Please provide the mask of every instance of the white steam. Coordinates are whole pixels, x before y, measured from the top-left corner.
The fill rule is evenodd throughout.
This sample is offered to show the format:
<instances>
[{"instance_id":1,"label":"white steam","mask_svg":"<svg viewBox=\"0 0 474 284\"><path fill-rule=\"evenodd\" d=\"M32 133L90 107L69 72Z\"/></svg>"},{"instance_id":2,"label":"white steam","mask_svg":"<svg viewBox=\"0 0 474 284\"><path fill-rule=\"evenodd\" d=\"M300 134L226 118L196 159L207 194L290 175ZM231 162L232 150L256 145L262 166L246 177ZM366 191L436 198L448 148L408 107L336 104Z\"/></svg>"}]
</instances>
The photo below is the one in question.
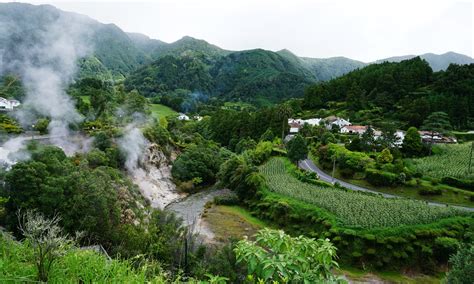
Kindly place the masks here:
<instances>
[{"instance_id":1,"label":"white steam","mask_svg":"<svg viewBox=\"0 0 474 284\"><path fill-rule=\"evenodd\" d=\"M141 131L137 128L135 124L129 124L125 129L125 135L118 140L118 145L122 152L126 155L126 159L125 166L130 173L135 172L139 165L140 160L146 148L149 143L147 139L143 135Z\"/></svg>"},{"instance_id":2,"label":"white steam","mask_svg":"<svg viewBox=\"0 0 474 284\"><path fill-rule=\"evenodd\" d=\"M40 26L33 26L23 23L13 26L11 20L6 18L0 18L0 25L14 27L8 30L2 29L2 39L7 41L6 48L0 50L0 57L1 61L0 74L14 73L20 76L25 88L26 95L22 103L22 107L14 113L22 126L27 129L31 127L39 117L49 117L51 121L48 127L52 143L62 148L68 155L80 149L80 145L68 138L71 134L70 125L79 123L83 118L76 110L74 103L66 93L66 89L73 80L78 59L88 55L92 50L88 44L88 23L73 15L60 13L54 19L50 19L48 24ZM7 142L3 147L2 151L6 151ZM25 39L14 41L20 37Z\"/></svg>"}]
</instances>

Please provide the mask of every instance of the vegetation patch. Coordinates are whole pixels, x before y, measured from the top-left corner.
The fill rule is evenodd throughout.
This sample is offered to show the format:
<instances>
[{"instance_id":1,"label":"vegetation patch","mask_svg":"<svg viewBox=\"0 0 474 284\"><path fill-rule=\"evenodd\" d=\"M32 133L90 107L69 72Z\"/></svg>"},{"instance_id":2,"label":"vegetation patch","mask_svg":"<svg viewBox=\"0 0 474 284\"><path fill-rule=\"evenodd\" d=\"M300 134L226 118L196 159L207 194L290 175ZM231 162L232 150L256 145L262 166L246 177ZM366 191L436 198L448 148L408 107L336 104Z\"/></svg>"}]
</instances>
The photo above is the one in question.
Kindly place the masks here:
<instances>
[{"instance_id":1,"label":"vegetation patch","mask_svg":"<svg viewBox=\"0 0 474 284\"><path fill-rule=\"evenodd\" d=\"M255 235L259 229L266 227L266 224L253 216L246 210L241 207L235 206L227 206L217 205L219 206L214 206L207 210L205 214L205 220L214 234L217 241L225 242L234 239L242 239L244 236L251 237Z\"/></svg>"},{"instance_id":2,"label":"vegetation patch","mask_svg":"<svg viewBox=\"0 0 474 284\"><path fill-rule=\"evenodd\" d=\"M427 205L419 201L402 199L388 199L381 197L336 189L337 188L325 187L311 184L303 183L287 173L283 158L274 158L261 167L261 171L266 179L268 187L271 191L291 197L317 206L325 209L334 214L343 225L353 227L367 228L386 227L405 225L424 224L433 222L440 219L457 215L464 215L468 213L449 207L440 207Z\"/></svg>"},{"instance_id":3,"label":"vegetation patch","mask_svg":"<svg viewBox=\"0 0 474 284\"><path fill-rule=\"evenodd\" d=\"M440 179L444 177L452 177L466 179L474 179L474 172L468 172L469 161L471 148L471 144L466 143L462 144L456 144L436 145L433 149L434 155L410 160L413 170L429 177Z\"/></svg>"}]
</instances>

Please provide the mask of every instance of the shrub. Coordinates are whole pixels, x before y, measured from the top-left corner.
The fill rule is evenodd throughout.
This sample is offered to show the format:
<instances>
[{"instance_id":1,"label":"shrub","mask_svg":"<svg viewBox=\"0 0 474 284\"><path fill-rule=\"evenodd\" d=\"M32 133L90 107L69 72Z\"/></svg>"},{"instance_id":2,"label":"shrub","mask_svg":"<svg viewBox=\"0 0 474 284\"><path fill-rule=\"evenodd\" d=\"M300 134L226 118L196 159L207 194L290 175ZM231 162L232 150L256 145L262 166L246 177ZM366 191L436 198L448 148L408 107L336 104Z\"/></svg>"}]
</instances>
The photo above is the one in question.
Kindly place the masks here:
<instances>
[{"instance_id":1,"label":"shrub","mask_svg":"<svg viewBox=\"0 0 474 284\"><path fill-rule=\"evenodd\" d=\"M421 195L425 196L442 195L442 190L439 188L429 188L425 187L420 189L419 189L418 193Z\"/></svg>"},{"instance_id":2,"label":"shrub","mask_svg":"<svg viewBox=\"0 0 474 284\"><path fill-rule=\"evenodd\" d=\"M367 181L373 185L378 186L394 186L398 184L400 180L398 175L393 173L382 171L381 171L374 169L367 169L366 172L366 177Z\"/></svg>"},{"instance_id":3,"label":"shrub","mask_svg":"<svg viewBox=\"0 0 474 284\"><path fill-rule=\"evenodd\" d=\"M441 181L442 183L448 185L464 189L471 191L474 191L474 181L470 180L465 180L459 179L452 177L445 177L441 179Z\"/></svg>"}]
</instances>

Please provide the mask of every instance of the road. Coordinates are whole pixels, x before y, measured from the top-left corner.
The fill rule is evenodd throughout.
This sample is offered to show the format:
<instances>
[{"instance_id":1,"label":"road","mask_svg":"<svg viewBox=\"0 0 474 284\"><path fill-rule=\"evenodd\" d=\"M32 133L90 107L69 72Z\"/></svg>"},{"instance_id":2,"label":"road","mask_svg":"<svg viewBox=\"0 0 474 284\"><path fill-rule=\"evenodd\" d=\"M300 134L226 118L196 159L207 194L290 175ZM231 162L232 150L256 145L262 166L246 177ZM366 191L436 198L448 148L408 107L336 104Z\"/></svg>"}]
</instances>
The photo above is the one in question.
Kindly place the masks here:
<instances>
[{"instance_id":1,"label":"road","mask_svg":"<svg viewBox=\"0 0 474 284\"><path fill-rule=\"evenodd\" d=\"M386 198L403 198L400 196L378 192L377 191L351 184L336 178L333 179L332 177L320 169L309 159L306 159L299 162L299 167L305 170L311 171L317 173L320 179L327 182L332 183L336 182L345 188L355 191L359 191L373 193L380 195ZM461 206L449 205L449 206L464 210L466 210L474 212L474 208ZM447 206L446 204L429 201L424 201L428 204L434 206Z\"/></svg>"}]
</instances>

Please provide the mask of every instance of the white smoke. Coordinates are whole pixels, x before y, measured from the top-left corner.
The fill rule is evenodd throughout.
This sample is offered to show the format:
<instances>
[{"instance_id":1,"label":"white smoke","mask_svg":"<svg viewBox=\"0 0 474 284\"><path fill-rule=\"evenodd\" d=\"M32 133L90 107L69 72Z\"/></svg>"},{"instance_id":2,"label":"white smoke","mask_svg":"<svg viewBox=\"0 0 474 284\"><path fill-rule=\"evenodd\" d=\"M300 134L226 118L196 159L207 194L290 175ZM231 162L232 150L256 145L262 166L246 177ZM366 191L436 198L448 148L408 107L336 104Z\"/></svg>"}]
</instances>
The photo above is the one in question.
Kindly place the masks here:
<instances>
[{"instance_id":1,"label":"white smoke","mask_svg":"<svg viewBox=\"0 0 474 284\"><path fill-rule=\"evenodd\" d=\"M26 160L30 158L30 153L24 150L25 146L25 139L21 137L17 137L9 140L0 148L0 165L8 169L14 164L19 161Z\"/></svg>"},{"instance_id":2,"label":"white smoke","mask_svg":"<svg viewBox=\"0 0 474 284\"><path fill-rule=\"evenodd\" d=\"M14 28L8 30L2 29L2 39L7 41L6 48L0 50L0 75L11 72L20 76L25 88L26 94L21 107L15 114L22 126L27 129L32 127L38 117L49 117L51 121L48 127L52 143L62 148L67 153L73 153L81 147L68 139L71 135L70 125L79 123L82 119L81 115L77 112L74 103L66 93L66 89L73 80L76 71L78 58L87 56L92 50L89 45L88 23L71 14L59 13L56 18L50 20L49 24L39 27L32 27L24 23L14 26L9 18L0 18L0 26L9 26ZM15 41L18 37L26 37L22 40ZM6 150L5 144L2 151Z\"/></svg>"},{"instance_id":3,"label":"white smoke","mask_svg":"<svg viewBox=\"0 0 474 284\"><path fill-rule=\"evenodd\" d=\"M118 145L122 152L126 155L126 159L125 166L129 172L133 174L139 166L140 161L146 148L149 144L148 140L144 137L140 129L135 125L137 124L133 123L126 126L124 136L118 139Z\"/></svg>"}]
</instances>

